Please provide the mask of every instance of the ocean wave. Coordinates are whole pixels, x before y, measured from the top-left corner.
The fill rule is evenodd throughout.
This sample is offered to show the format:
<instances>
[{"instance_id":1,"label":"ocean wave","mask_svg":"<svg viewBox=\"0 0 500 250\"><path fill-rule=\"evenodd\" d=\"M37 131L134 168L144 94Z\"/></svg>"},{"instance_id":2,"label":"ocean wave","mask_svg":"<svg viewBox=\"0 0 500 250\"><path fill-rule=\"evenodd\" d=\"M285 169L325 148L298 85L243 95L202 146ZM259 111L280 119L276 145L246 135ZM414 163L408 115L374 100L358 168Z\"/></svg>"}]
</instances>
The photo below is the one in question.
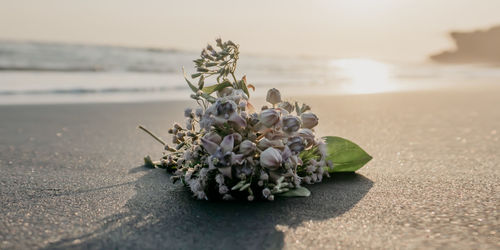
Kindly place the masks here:
<instances>
[{"instance_id":1,"label":"ocean wave","mask_svg":"<svg viewBox=\"0 0 500 250\"><path fill-rule=\"evenodd\" d=\"M140 93L157 92L180 91L188 89L184 86L165 86L163 87L142 87L122 88L118 87L104 88L86 88L54 89L43 89L37 90L33 89L25 90L8 90L0 91L0 96L25 95L48 95L69 94L74 95L97 94L101 94L124 93Z\"/></svg>"},{"instance_id":2,"label":"ocean wave","mask_svg":"<svg viewBox=\"0 0 500 250\"><path fill-rule=\"evenodd\" d=\"M133 48L109 46L68 44L26 42L0 41L0 71L48 71L71 72L112 72L116 71L131 72L167 73L180 71L178 64L191 65L191 59L195 57L193 53L167 49L141 48Z\"/></svg>"}]
</instances>

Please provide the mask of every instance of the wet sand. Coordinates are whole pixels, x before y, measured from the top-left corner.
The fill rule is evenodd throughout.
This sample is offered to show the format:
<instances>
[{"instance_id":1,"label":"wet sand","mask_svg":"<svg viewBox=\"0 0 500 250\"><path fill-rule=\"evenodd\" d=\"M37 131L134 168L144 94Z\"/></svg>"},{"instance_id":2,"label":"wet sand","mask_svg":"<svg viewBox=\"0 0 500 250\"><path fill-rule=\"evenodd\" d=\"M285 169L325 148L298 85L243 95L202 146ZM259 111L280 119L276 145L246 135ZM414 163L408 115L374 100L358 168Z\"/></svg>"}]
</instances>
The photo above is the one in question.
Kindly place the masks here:
<instances>
[{"instance_id":1,"label":"wet sand","mask_svg":"<svg viewBox=\"0 0 500 250\"><path fill-rule=\"evenodd\" d=\"M295 98L311 105L320 118L318 133L322 135L336 135L352 139L375 158L356 174L338 175L323 183L311 186L312 195L308 198L279 199L274 202L208 202L194 200L181 184L172 184L164 170L142 168L142 158L146 153L159 158L162 147L135 127L140 123L163 136L173 122L182 120L182 111L187 102L146 103L0 106L0 249L41 248L118 248L225 249L378 248L457 248L496 249L500 248L500 222L498 208L500 201L500 88L489 87L481 89L343 96Z\"/></svg>"}]
</instances>

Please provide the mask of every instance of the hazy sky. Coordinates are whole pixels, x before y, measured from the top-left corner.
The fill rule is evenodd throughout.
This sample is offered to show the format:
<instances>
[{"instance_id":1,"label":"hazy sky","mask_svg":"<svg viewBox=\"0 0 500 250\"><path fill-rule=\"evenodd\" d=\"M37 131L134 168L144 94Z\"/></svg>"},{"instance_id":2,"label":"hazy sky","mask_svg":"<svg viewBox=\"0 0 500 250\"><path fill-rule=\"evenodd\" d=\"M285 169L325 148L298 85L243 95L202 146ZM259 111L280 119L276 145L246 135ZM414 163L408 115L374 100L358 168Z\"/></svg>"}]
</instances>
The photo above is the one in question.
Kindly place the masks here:
<instances>
[{"instance_id":1,"label":"hazy sky","mask_svg":"<svg viewBox=\"0 0 500 250\"><path fill-rule=\"evenodd\" d=\"M243 52L262 54L284 54L341 57L365 57L401 60L423 60L428 54L450 47L451 43L446 34L450 30L465 30L488 27L500 23L500 0L328 0L308 0L300 1L284 0L218 1L114 0L0 0L0 39L20 39L70 42L163 47L196 50L218 36L238 42L242 47Z\"/></svg>"}]
</instances>

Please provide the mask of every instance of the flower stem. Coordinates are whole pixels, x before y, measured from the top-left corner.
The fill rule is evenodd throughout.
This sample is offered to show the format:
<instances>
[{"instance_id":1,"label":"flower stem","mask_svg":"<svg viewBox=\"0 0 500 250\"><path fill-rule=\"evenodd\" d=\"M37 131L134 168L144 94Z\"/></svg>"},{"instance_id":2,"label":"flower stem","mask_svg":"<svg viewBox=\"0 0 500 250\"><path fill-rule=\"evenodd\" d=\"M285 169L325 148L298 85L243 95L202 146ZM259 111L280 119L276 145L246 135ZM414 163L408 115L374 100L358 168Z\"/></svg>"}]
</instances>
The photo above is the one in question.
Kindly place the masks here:
<instances>
[{"instance_id":1,"label":"flower stem","mask_svg":"<svg viewBox=\"0 0 500 250\"><path fill-rule=\"evenodd\" d=\"M164 146L167 144L161 139L155 135L147 129L141 125L139 125L138 128L142 130L151 136L159 142Z\"/></svg>"}]
</instances>

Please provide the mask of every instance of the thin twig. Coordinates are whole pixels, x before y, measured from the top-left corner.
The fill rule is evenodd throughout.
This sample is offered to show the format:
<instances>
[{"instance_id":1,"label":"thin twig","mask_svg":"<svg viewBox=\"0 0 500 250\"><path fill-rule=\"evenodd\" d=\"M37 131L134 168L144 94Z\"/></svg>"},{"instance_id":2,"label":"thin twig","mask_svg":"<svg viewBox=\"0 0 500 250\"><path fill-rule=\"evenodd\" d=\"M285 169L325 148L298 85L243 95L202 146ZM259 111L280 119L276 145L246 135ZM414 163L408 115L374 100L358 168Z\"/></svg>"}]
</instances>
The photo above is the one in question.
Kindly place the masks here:
<instances>
[{"instance_id":1,"label":"thin twig","mask_svg":"<svg viewBox=\"0 0 500 250\"><path fill-rule=\"evenodd\" d=\"M142 130L151 136L159 142L164 146L167 144L161 139L155 135L147 129L141 125L139 125L138 128Z\"/></svg>"}]
</instances>

